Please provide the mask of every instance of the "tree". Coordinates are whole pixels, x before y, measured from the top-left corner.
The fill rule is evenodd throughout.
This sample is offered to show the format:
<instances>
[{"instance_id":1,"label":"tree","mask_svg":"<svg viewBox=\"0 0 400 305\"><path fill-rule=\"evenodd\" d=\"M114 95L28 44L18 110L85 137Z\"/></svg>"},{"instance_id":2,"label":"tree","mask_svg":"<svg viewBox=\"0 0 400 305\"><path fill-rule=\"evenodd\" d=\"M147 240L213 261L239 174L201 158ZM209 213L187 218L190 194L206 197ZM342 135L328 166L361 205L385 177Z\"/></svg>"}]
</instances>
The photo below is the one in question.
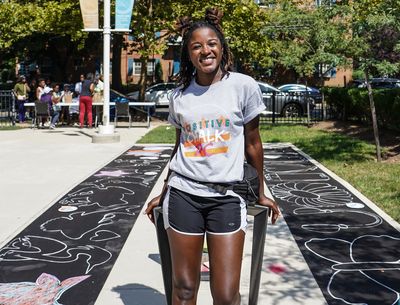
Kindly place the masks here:
<instances>
[{"instance_id":1,"label":"tree","mask_svg":"<svg viewBox=\"0 0 400 305\"><path fill-rule=\"evenodd\" d=\"M165 39L174 29L174 18L172 1L138 0L135 4L133 11L131 27L131 36L132 40L126 46L131 52L135 52L140 55L141 69L140 79L139 81L140 89L139 100L143 101L146 89L147 75L147 67L148 59L154 54L162 54L167 47Z\"/></svg>"},{"instance_id":2,"label":"tree","mask_svg":"<svg viewBox=\"0 0 400 305\"><path fill-rule=\"evenodd\" d=\"M322 66L329 67L344 66L350 63L344 52L347 46L345 36L349 34L347 23L347 18L346 11L343 7L335 5L329 5L324 3L320 6L310 5L310 1L300 1L278 0L271 3L265 3L271 5L266 10L268 17L268 23L263 32L271 38L271 47L273 50L272 56L275 67L282 67L286 70L294 70L298 77L309 77L316 74L320 77L321 85L323 81L323 75Z\"/></svg>"},{"instance_id":3,"label":"tree","mask_svg":"<svg viewBox=\"0 0 400 305\"><path fill-rule=\"evenodd\" d=\"M24 57L28 54L33 57L40 57L47 53L57 62L58 72L60 74L66 71L66 67L73 57L93 50L93 35L82 32L82 20L78 1L67 0L63 1L52 1L38 0L34 1L14 0L3 1L0 5L0 62L13 60L16 57ZM87 49L84 48L86 42L90 42Z\"/></svg>"},{"instance_id":4,"label":"tree","mask_svg":"<svg viewBox=\"0 0 400 305\"><path fill-rule=\"evenodd\" d=\"M400 5L398 1L368 0L357 2L351 2L348 4L352 10L352 29L351 42L349 50L349 55L355 59L360 69L364 71L365 80L367 85L375 143L377 160L381 162L381 154L378 125L372 89L370 85L370 75L376 75L380 76L394 74L400 71L400 27L399 18Z\"/></svg>"}]
</instances>

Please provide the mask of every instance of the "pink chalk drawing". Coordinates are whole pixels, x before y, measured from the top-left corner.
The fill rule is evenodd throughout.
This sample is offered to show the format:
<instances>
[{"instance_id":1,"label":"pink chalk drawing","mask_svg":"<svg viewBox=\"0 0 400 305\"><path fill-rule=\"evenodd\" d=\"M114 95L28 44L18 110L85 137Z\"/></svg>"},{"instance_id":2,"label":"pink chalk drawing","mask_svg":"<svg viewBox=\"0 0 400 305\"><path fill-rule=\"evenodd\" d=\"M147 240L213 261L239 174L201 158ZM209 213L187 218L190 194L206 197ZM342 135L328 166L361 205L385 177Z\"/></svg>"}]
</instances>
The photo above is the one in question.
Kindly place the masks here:
<instances>
[{"instance_id":1,"label":"pink chalk drawing","mask_svg":"<svg viewBox=\"0 0 400 305\"><path fill-rule=\"evenodd\" d=\"M272 264L268 266L268 269L272 272L276 274L281 274L286 272L287 270L287 269L283 264L275 263L277 264Z\"/></svg>"},{"instance_id":2,"label":"pink chalk drawing","mask_svg":"<svg viewBox=\"0 0 400 305\"><path fill-rule=\"evenodd\" d=\"M58 278L50 274L42 273L35 282L0 283L0 304L15 305L61 305L58 301L64 292L74 286L87 279L90 275L71 277L61 282Z\"/></svg>"}]
</instances>

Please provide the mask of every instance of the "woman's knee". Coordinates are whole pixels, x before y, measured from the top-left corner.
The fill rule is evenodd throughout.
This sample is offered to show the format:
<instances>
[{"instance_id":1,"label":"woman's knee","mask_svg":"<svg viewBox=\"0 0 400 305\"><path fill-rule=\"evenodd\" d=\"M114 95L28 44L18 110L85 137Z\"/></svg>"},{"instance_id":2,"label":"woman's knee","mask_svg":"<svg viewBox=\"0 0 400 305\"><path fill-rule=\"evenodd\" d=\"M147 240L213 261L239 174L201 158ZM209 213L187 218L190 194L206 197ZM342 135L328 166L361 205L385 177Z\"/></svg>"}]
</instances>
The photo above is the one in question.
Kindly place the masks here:
<instances>
[{"instance_id":1,"label":"woman's knee","mask_svg":"<svg viewBox=\"0 0 400 305\"><path fill-rule=\"evenodd\" d=\"M179 300L186 300L184 301L192 300L196 297L198 285L195 283L190 282L186 281L175 281L173 286L174 294Z\"/></svg>"},{"instance_id":2,"label":"woman's knee","mask_svg":"<svg viewBox=\"0 0 400 305\"><path fill-rule=\"evenodd\" d=\"M214 305L239 305L241 304L241 300L240 293L236 291L234 292L223 291L219 291L219 292L213 294L213 297Z\"/></svg>"}]
</instances>

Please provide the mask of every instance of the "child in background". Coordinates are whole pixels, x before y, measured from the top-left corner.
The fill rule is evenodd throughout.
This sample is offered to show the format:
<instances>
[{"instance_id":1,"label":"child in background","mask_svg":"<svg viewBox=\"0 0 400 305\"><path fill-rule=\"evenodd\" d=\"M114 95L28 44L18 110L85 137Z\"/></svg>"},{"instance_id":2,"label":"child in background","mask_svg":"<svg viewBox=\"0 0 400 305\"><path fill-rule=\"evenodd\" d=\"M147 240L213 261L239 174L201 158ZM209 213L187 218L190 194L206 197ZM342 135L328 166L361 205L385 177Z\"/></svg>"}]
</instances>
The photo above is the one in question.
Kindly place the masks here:
<instances>
[{"instance_id":1,"label":"child in background","mask_svg":"<svg viewBox=\"0 0 400 305\"><path fill-rule=\"evenodd\" d=\"M68 84L64 84L63 89L63 91L61 91L61 102L64 104L69 104L72 103L73 93L70 89L70 85ZM60 118L61 123L62 121L62 126L66 120L67 124L68 125L69 125L71 120L70 119L70 106L68 105L67 106L61 107Z\"/></svg>"},{"instance_id":2,"label":"child in background","mask_svg":"<svg viewBox=\"0 0 400 305\"><path fill-rule=\"evenodd\" d=\"M61 108L62 107L58 104L61 102L62 97L58 83L57 85L54 85L53 90L51 101L52 101L52 108L50 112L51 113L52 121L51 119L50 129L54 129L59 119Z\"/></svg>"}]
</instances>

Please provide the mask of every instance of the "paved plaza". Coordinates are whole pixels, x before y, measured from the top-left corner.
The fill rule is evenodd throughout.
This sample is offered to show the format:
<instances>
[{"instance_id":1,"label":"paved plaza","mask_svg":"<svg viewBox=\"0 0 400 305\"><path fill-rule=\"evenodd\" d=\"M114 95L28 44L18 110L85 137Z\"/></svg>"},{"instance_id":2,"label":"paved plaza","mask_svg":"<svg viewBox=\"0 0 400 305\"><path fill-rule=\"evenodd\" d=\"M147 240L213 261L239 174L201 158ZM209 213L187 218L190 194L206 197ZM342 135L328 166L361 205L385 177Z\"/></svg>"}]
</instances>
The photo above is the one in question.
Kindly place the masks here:
<instances>
[{"instance_id":1,"label":"paved plaza","mask_svg":"<svg viewBox=\"0 0 400 305\"><path fill-rule=\"evenodd\" d=\"M33 130L28 128L15 131L0 131L0 188L2 196L0 202L0 248L9 247L12 240L43 215L49 212L64 196L95 175L99 176L110 171L107 166L117 159L119 165L125 162L122 155L134 155L140 148L139 144L134 148L137 140L157 125L153 124L151 128L117 128L121 142L109 144L93 144L91 137L97 131L88 129L66 128ZM87 281L98 287L99 292L91 298L96 301L85 304L106 305L166 305L155 228L143 213L145 204L141 204L140 211L135 211L135 221L121 248L115 256L117 260L97 273L104 271L104 282L80 273L75 287L65 289L65 297L89 293L78 289ZM275 226L268 225L258 304L290 305L295 304L320 305L327 303L324 293L326 287L320 288L309 266L313 267L312 260L307 263L302 253L299 235L291 235L297 230L291 222L292 217L287 217L289 226L282 217ZM270 178L272 191L275 197L283 198L283 187L293 187L290 181L282 184L280 180L285 175L293 175L299 172L298 164L288 168L286 164L294 164L296 151L287 150L285 155L290 157L284 162L271 163L271 172L267 172ZM249 292L252 226L251 219L246 239L241 285L242 304L247 305ZM378 215L374 217L394 228L398 231L400 227L374 205L344 182L340 181L364 203L348 202L349 209L366 205ZM166 172L165 162L161 165L152 165L158 169L157 178L148 189L133 189L137 196L145 196L143 203L160 192ZM23 271L27 278L17 282L35 282L42 273L50 274L62 281L66 278L55 269L43 270L27 265ZM198 304L212 304L207 280L201 282ZM272 160L283 151L279 146L266 152L266 157ZM317 252L318 248L312 244L315 239L309 239L304 243L310 246L311 252ZM0 253L0 268L6 267L5 255ZM309 207L303 207L303 214L296 210L300 218L309 212ZM283 204L284 213L290 216L292 211ZM91 264L86 270L95 270L96 264ZM332 222L325 227L326 231L333 226ZM61 296L60 303L68 305ZM312 231L319 231L312 227L305 227ZM14 273L22 270L6 270ZM0 278L0 283L5 283L4 278ZM319 177L323 177L324 173L318 173ZM373 212L366 212L367 217Z\"/></svg>"}]
</instances>

